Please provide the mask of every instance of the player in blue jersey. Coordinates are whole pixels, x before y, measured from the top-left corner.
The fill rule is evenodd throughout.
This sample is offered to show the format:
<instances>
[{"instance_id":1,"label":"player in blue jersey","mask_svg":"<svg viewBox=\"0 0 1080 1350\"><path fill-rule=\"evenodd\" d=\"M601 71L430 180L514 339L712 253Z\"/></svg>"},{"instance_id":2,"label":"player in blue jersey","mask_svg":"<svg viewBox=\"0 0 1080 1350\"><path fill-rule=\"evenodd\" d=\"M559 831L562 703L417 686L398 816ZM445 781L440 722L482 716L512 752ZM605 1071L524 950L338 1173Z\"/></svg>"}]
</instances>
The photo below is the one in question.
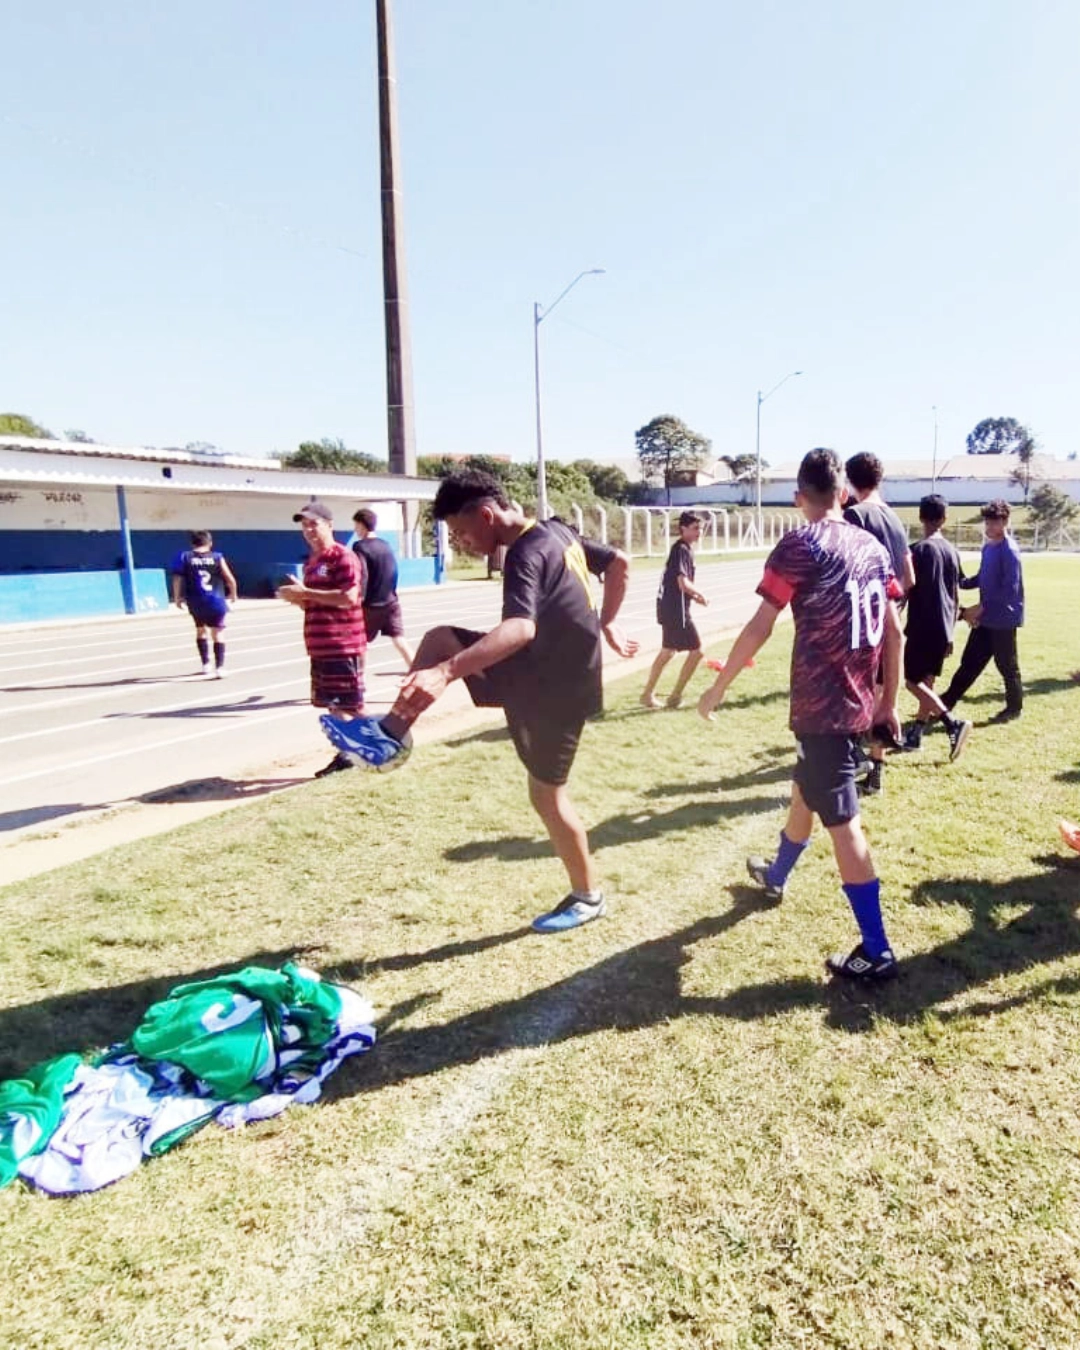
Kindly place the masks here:
<instances>
[{"instance_id":1,"label":"player in blue jersey","mask_svg":"<svg viewBox=\"0 0 1080 1350\"><path fill-rule=\"evenodd\" d=\"M173 603L179 608L187 607L196 627L196 644L204 677L219 679L223 677L225 656L224 630L229 604L237 599L237 582L223 555L214 550L211 532L199 530L191 534L191 548L181 553L174 562L172 570ZM210 644L212 640L215 664L210 665Z\"/></svg>"}]
</instances>

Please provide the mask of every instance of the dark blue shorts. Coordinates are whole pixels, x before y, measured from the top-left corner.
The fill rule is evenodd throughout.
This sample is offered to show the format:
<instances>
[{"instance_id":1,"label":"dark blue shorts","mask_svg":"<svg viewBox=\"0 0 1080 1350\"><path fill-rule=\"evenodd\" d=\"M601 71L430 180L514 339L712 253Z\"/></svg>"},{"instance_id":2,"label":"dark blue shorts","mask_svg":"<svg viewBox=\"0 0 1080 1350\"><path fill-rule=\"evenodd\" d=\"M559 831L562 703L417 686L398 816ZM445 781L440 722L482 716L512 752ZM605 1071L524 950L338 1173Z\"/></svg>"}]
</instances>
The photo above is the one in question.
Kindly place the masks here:
<instances>
[{"instance_id":1,"label":"dark blue shorts","mask_svg":"<svg viewBox=\"0 0 1080 1350\"><path fill-rule=\"evenodd\" d=\"M223 627L228 613L228 608L224 599L213 596L202 596L195 602L188 601L189 612L196 626L204 626L216 629Z\"/></svg>"},{"instance_id":2,"label":"dark blue shorts","mask_svg":"<svg viewBox=\"0 0 1080 1350\"><path fill-rule=\"evenodd\" d=\"M847 823L860 814L854 770L863 758L859 736L838 734L800 735L796 737L797 759L793 777L808 808L817 815L827 829Z\"/></svg>"}]
</instances>

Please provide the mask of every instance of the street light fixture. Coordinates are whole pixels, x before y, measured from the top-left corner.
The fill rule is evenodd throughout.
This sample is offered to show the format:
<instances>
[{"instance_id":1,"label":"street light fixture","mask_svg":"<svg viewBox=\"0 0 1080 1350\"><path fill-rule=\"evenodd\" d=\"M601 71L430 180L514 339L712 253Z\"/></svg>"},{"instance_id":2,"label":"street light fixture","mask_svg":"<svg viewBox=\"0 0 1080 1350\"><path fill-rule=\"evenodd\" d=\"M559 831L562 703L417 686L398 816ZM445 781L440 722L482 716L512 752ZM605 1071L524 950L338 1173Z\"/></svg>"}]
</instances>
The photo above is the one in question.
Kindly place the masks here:
<instances>
[{"instance_id":1,"label":"street light fixture","mask_svg":"<svg viewBox=\"0 0 1080 1350\"><path fill-rule=\"evenodd\" d=\"M756 464L755 517L759 545L764 545L762 506L762 486L761 473L762 467L760 438L761 416L761 405L788 380L803 373L800 369L788 374L764 395L758 390L757 399L756 450L755 454Z\"/></svg>"},{"instance_id":2,"label":"street light fixture","mask_svg":"<svg viewBox=\"0 0 1080 1350\"><path fill-rule=\"evenodd\" d=\"M539 326L542 320L547 317L576 284L585 276L604 274L605 268L592 268L581 272L571 281L550 305L543 309L538 302L534 302L534 362L535 386L536 423L538 519L545 520L549 515L545 465L542 441L540 378L539 347Z\"/></svg>"}]
</instances>

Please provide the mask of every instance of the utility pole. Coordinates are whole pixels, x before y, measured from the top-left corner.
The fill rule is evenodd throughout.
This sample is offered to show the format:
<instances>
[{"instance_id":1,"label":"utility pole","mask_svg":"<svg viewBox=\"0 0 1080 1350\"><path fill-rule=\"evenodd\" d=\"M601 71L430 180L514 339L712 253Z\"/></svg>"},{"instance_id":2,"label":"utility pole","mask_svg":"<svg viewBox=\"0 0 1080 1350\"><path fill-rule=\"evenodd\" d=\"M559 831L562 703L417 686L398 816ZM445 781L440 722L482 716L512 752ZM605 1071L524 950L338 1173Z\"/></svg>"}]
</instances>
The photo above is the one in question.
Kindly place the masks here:
<instances>
[{"instance_id":1,"label":"utility pole","mask_svg":"<svg viewBox=\"0 0 1080 1350\"><path fill-rule=\"evenodd\" d=\"M399 184L399 143L391 0L376 0L379 95L379 125L382 234L389 464L390 474L416 475L416 458L410 332L408 314L402 196ZM416 502L402 502L405 552L411 552L411 540L418 512Z\"/></svg>"}]
</instances>

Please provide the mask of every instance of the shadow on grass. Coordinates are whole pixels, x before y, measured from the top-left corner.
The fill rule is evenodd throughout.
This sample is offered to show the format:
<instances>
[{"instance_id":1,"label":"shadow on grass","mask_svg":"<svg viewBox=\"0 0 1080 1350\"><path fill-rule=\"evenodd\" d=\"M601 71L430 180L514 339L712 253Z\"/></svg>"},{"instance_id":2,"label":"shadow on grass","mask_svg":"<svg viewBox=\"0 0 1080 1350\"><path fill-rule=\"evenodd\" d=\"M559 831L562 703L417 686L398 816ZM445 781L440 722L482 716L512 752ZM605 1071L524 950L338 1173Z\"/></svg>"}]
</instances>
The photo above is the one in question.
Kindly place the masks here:
<instances>
[{"instance_id":1,"label":"shadow on grass","mask_svg":"<svg viewBox=\"0 0 1080 1350\"><path fill-rule=\"evenodd\" d=\"M128 1036L135 1029L152 1003L165 997L175 985L207 979L251 965L277 967L290 960L302 960L308 948L299 947L273 951L264 951L202 969L152 977L117 986L93 988L47 998L17 1007L0 1008L0 1080L22 1073L29 1065L58 1054L103 1048Z\"/></svg>"},{"instance_id":2,"label":"shadow on grass","mask_svg":"<svg viewBox=\"0 0 1080 1350\"><path fill-rule=\"evenodd\" d=\"M191 801L216 800L226 801L252 799L293 786L312 781L309 777L270 778L262 779L231 779L220 777L190 780L141 794L136 800L150 804L166 804Z\"/></svg>"},{"instance_id":3,"label":"shadow on grass","mask_svg":"<svg viewBox=\"0 0 1080 1350\"><path fill-rule=\"evenodd\" d=\"M1077 688L1077 682L1069 677L1053 677L1048 676L1030 680L1023 680L1024 697L1034 697ZM996 687L985 689L981 693L965 695L958 707L1002 702L1004 695L1003 687L999 680Z\"/></svg>"},{"instance_id":4,"label":"shadow on grass","mask_svg":"<svg viewBox=\"0 0 1080 1350\"><path fill-rule=\"evenodd\" d=\"M473 1063L516 1049L538 1047L607 1030L633 1030L701 1010L701 1000L683 998L679 973L695 943L722 933L763 908L761 894L739 886L735 905L723 914L706 917L673 934L632 947L549 986L435 1026L397 1030L393 1026L402 1019L397 1007L392 1008L382 1026L389 1027L379 1041L379 1051L361 1068L346 1066L327 1083L326 1099L373 1091L448 1068Z\"/></svg>"},{"instance_id":5,"label":"shadow on grass","mask_svg":"<svg viewBox=\"0 0 1080 1350\"><path fill-rule=\"evenodd\" d=\"M726 913L704 918L670 935L634 946L547 987L431 1027L387 1031L375 1056L345 1068L329 1086L329 1097L370 1091L521 1048L538 1047L610 1030L636 1030L688 1015L748 1021L821 1008L829 1026L852 1033L867 1032L881 1019L907 1025L959 995L993 981L1080 952L1080 927L1076 912L1075 865L994 885L978 878L931 879L915 892L914 903L962 905L971 911L973 923L965 934L903 961L901 978L888 985L869 988L846 982L804 977L748 985L716 998L682 995L680 973L693 944L717 936L764 907L760 893L741 886L730 887L735 903ZM999 1000L988 1000L941 1014L945 1018L988 1016L1012 1009L1050 993L1064 996L1080 988L1080 976L1069 975ZM996 912L1021 906L1024 912L1003 925L995 921ZM403 1019L392 1009L390 1024Z\"/></svg>"},{"instance_id":6,"label":"shadow on grass","mask_svg":"<svg viewBox=\"0 0 1080 1350\"><path fill-rule=\"evenodd\" d=\"M595 851L659 837L668 833L713 826L720 821L748 814L775 810L778 804L775 797L754 797L731 800L713 800L688 804L664 813L628 812L611 818L588 830L590 846ZM470 841L445 850L443 855L448 861L469 862L492 857L507 862L533 860L551 855L549 840L514 836L499 839Z\"/></svg>"}]
</instances>

